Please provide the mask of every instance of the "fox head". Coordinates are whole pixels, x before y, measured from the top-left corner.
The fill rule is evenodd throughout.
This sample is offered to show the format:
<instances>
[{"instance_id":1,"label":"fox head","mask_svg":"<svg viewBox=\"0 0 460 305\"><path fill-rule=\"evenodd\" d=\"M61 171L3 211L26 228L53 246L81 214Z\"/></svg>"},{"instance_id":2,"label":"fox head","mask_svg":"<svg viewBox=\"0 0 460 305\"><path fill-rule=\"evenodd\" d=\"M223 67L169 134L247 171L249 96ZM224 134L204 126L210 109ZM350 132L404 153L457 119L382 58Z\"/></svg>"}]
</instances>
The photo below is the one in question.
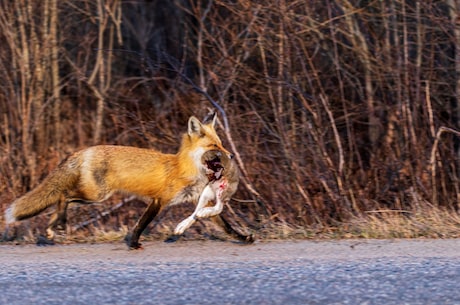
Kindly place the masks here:
<instances>
[{"instance_id":1,"label":"fox head","mask_svg":"<svg viewBox=\"0 0 460 305\"><path fill-rule=\"evenodd\" d=\"M220 139L216 132L215 128L217 120L217 116L215 114L211 122L207 124L202 123L194 116L190 117L188 124L188 131L184 138L183 144L181 148L181 152L187 152L191 156L194 161L196 166L201 169L206 170L206 164L201 157L208 151L219 151L230 159L234 157L229 151L224 148Z\"/></svg>"}]
</instances>

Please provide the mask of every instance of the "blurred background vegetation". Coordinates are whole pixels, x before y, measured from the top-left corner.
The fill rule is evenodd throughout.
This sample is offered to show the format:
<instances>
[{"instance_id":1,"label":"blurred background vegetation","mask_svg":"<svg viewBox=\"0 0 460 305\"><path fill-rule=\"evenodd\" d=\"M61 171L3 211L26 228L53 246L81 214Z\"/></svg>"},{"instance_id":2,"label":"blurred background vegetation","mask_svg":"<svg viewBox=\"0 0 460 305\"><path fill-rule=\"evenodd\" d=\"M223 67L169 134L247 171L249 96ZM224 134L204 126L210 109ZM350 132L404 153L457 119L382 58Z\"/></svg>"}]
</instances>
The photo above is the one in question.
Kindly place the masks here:
<instances>
[{"instance_id":1,"label":"blurred background vegetation","mask_svg":"<svg viewBox=\"0 0 460 305\"><path fill-rule=\"evenodd\" d=\"M203 118L209 111L217 110L211 99L220 106L221 136L225 145L237 154L243 180L227 213L262 237L314 237L323 235L345 237L455 237L460 235L459 204L460 144L459 140L460 120L460 0L367 0L284 0L270 1L178 0L174 1L106 0L22 0L0 2L0 207L4 210L9 203L35 186L70 152L95 144L115 144L154 148L175 153L190 114ZM144 203L128 200L114 199L108 203L72 207L70 222L76 231L127 231L132 227L144 207ZM180 219L183 212L193 209L186 204L163 213L164 224L156 220L154 232L171 231L167 219ZM46 213L25 223L27 236L42 229L47 219Z\"/></svg>"}]
</instances>

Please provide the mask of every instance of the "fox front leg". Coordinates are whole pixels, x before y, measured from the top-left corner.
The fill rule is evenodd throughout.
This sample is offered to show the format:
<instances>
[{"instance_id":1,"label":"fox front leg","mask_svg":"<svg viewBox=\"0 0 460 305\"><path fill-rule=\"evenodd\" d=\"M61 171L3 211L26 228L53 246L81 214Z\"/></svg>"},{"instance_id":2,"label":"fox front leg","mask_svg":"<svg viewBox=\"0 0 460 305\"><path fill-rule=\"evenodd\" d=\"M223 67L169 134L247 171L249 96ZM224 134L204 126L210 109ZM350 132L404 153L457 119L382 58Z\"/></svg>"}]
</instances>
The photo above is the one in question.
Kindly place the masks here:
<instances>
[{"instance_id":1,"label":"fox front leg","mask_svg":"<svg viewBox=\"0 0 460 305\"><path fill-rule=\"evenodd\" d=\"M147 208L142 215L136 224L132 232L132 234L128 234L125 239L130 249L141 249L142 247L141 243L139 243L139 239L141 234L148 225L155 217L159 213L161 209L161 205L160 200L154 199L149 203Z\"/></svg>"}]
</instances>

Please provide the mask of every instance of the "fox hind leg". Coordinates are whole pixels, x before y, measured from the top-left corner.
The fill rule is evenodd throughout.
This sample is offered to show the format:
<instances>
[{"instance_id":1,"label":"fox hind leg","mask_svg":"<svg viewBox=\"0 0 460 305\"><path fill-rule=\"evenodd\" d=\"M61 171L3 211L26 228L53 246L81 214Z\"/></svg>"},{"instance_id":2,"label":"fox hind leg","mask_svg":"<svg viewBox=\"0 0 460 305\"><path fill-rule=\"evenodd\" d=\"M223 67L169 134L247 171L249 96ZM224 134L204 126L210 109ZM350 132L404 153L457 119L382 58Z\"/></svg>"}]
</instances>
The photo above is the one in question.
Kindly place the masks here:
<instances>
[{"instance_id":1,"label":"fox hind leg","mask_svg":"<svg viewBox=\"0 0 460 305\"><path fill-rule=\"evenodd\" d=\"M55 212L51 215L46 231L46 236L49 240L53 240L55 236L55 231L57 228L65 230L67 221L67 219L66 215L68 203L66 200L65 196L61 196L58 203L57 203Z\"/></svg>"}]
</instances>

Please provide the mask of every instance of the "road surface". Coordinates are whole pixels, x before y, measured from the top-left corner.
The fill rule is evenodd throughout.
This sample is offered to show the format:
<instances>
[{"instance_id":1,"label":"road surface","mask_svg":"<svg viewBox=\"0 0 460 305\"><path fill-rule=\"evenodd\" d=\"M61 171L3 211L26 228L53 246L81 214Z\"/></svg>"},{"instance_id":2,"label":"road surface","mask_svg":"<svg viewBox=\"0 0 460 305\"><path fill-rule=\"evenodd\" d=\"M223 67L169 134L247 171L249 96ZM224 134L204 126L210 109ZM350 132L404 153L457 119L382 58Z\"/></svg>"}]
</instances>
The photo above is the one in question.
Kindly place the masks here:
<instances>
[{"instance_id":1,"label":"road surface","mask_svg":"<svg viewBox=\"0 0 460 305\"><path fill-rule=\"evenodd\" d=\"M460 304L460 240L447 240L361 240L339 241L283 241L261 242L249 246L229 242L207 241L180 241L174 244L159 242L146 242L144 250L128 251L124 243L100 244L79 244L38 247L34 245L0 245L0 304L237 304Z\"/></svg>"}]
</instances>

